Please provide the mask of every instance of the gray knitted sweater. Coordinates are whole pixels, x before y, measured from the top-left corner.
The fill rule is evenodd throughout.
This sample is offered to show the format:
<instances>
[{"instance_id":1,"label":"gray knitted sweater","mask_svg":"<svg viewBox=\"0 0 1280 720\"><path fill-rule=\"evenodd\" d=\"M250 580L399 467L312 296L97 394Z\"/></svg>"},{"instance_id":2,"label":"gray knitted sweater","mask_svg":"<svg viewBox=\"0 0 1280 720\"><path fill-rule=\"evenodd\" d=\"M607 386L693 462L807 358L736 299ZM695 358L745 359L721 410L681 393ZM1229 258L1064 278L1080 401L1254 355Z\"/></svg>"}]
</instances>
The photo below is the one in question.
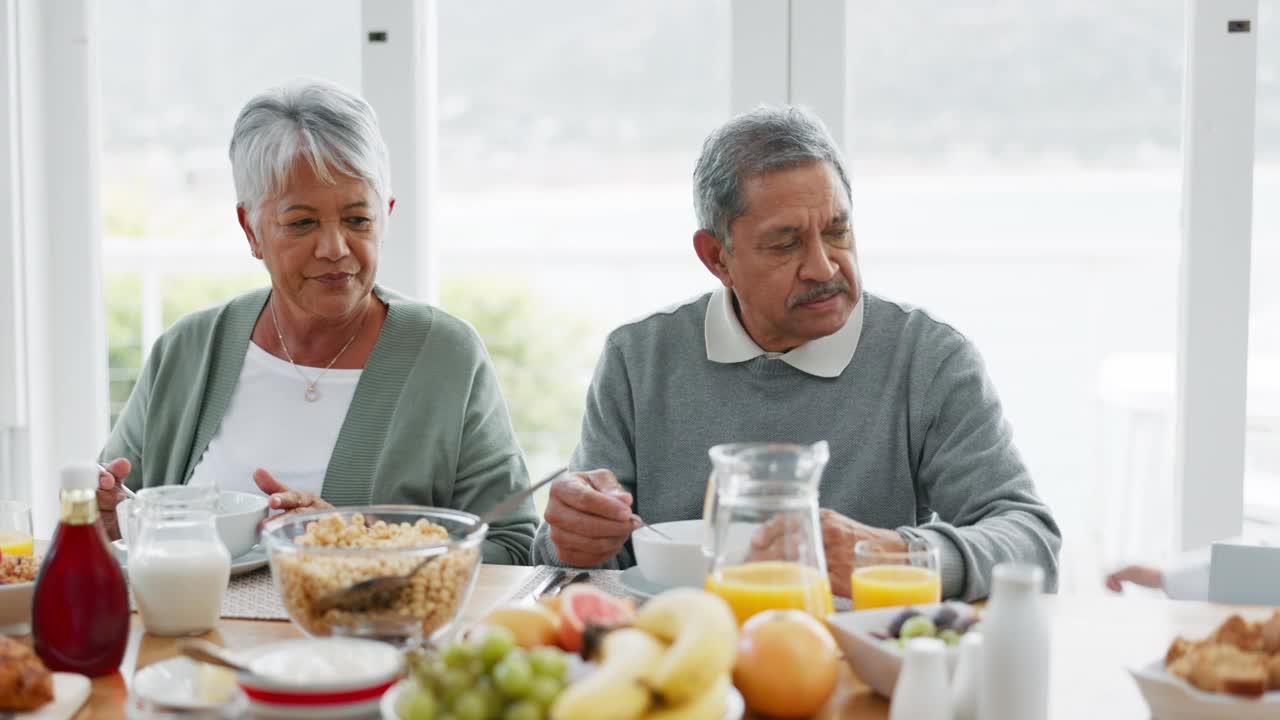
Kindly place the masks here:
<instances>
[{"instance_id":1,"label":"gray knitted sweater","mask_svg":"<svg viewBox=\"0 0 1280 720\"><path fill-rule=\"evenodd\" d=\"M1060 532L1047 507L1036 496L1032 480L1017 451L994 388L972 343L957 331L919 310L864 293L865 323L852 361L840 376L828 379L809 375L777 359L762 357L732 365L707 360L703 323L710 294L619 328L610 334L589 390L580 442L570 462L574 470L610 468L635 498L634 510L649 523L700 518L710 465L707 449L719 443L749 441L831 442L831 457L820 484L820 504L869 525L924 538L941 549L944 595L974 600L988 595L994 564L1014 559L1043 566L1047 589L1056 589ZM534 543L534 562L560 564L544 522ZM624 569L635 562L629 545L605 566Z\"/></svg>"}]
</instances>

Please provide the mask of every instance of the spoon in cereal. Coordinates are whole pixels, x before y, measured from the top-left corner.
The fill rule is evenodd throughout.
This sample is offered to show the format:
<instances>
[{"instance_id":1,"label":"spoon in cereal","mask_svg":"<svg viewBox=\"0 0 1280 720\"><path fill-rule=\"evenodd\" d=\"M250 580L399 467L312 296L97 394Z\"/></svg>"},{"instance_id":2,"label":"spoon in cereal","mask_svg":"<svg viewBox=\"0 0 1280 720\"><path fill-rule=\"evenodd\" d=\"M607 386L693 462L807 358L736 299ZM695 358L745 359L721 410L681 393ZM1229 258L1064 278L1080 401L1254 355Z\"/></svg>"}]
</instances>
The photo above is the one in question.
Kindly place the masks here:
<instances>
[{"instance_id":1,"label":"spoon in cereal","mask_svg":"<svg viewBox=\"0 0 1280 720\"><path fill-rule=\"evenodd\" d=\"M312 605L314 611L320 614L332 609L361 612L385 608L395 603L401 593L410 583L413 577L428 564L445 553L444 547L440 551L423 559L403 574L378 576L363 580L347 587L324 594L317 598ZM538 490L552 482L568 471L566 467L561 467L540 481L523 490L512 495L482 515L480 519L482 524L488 525L512 510Z\"/></svg>"}]
</instances>

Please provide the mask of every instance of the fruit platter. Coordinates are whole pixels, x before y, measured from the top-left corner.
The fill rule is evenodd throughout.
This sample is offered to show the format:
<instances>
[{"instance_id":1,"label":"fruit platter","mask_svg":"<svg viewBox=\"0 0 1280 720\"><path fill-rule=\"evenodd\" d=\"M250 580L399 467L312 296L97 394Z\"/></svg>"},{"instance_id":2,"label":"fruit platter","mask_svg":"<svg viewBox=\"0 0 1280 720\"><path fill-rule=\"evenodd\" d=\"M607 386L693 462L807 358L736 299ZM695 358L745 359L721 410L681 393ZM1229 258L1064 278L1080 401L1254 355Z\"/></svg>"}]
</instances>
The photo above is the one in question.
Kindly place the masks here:
<instances>
[{"instance_id":1,"label":"fruit platter","mask_svg":"<svg viewBox=\"0 0 1280 720\"><path fill-rule=\"evenodd\" d=\"M559 596L542 602L499 608L458 639L439 647L412 651L407 655L408 676L382 698L382 715L389 720L476 720L497 717L506 720L585 720L589 719L656 720L741 718L745 708L743 698L734 688L732 677L739 631L731 609L716 596L694 589L673 590L659 595L637 610L629 599L617 598L589 585L574 585Z\"/></svg>"},{"instance_id":2,"label":"fruit platter","mask_svg":"<svg viewBox=\"0 0 1280 720\"><path fill-rule=\"evenodd\" d=\"M948 671L953 673L959 657L958 646L960 639L967 633L981 631L980 612L966 603L948 602L900 608L892 607L834 614L829 619L829 627L855 673L877 693L887 698L891 696L902 662L904 643L916 637L935 637L945 642Z\"/></svg>"}]
</instances>

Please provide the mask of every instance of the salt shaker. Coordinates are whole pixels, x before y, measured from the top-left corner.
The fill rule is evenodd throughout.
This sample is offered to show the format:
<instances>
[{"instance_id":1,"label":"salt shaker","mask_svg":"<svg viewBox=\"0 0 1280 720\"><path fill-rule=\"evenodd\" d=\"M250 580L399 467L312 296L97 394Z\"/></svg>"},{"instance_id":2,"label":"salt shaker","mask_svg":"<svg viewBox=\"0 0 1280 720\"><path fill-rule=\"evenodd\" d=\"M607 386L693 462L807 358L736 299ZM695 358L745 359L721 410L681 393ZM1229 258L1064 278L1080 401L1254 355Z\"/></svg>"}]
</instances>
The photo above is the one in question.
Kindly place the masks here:
<instances>
[{"instance_id":1,"label":"salt shaker","mask_svg":"<svg viewBox=\"0 0 1280 720\"><path fill-rule=\"evenodd\" d=\"M1043 570L1037 566L1022 564L1002 564L995 566L993 591L982 619L982 664L979 681L979 715L985 720L1046 720L1048 713L1050 645L1048 621L1042 602Z\"/></svg>"},{"instance_id":2,"label":"salt shaker","mask_svg":"<svg viewBox=\"0 0 1280 720\"><path fill-rule=\"evenodd\" d=\"M979 685L981 677L982 651L982 635L976 631L964 634L959 647L959 660L952 679L952 690L951 694L954 714L954 720L979 720L978 705Z\"/></svg>"},{"instance_id":3,"label":"salt shaker","mask_svg":"<svg viewBox=\"0 0 1280 720\"><path fill-rule=\"evenodd\" d=\"M914 638L907 643L902 666L894 690L890 710L890 720L952 720L951 696L948 690L946 652L943 642L934 638Z\"/></svg>"}]
</instances>

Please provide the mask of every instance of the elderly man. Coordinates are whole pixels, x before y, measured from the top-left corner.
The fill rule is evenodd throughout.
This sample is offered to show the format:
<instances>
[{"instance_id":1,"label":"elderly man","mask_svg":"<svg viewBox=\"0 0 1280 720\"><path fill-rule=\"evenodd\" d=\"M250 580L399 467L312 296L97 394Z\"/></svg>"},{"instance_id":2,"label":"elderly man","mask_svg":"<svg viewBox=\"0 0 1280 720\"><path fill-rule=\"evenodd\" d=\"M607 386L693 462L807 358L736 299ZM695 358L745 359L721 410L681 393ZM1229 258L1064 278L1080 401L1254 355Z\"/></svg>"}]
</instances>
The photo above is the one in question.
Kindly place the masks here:
<instances>
[{"instance_id":1,"label":"elderly man","mask_svg":"<svg viewBox=\"0 0 1280 720\"><path fill-rule=\"evenodd\" d=\"M607 342L590 387L580 443L570 463L578 472L556 481L534 548L534 561L579 566L626 567L635 563L628 542L642 515L648 523L700 517L710 465L707 449L719 443L758 440L831 443L831 457L820 486L825 553L834 592L848 596L854 543L867 538L906 548L910 540L925 540L941 552L944 596L974 599L988 595L994 564L1014 560L1038 564L1054 589L1060 533L1047 507L1038 499L976 349L964 335L923 311L863 292L851 225L850 186L842 157L821 121L799 108L761 108L732 119L707 139L693 177L699 229L692 240L699 259L724 287L615 330Z\"/></svg>"}]
</instances>

